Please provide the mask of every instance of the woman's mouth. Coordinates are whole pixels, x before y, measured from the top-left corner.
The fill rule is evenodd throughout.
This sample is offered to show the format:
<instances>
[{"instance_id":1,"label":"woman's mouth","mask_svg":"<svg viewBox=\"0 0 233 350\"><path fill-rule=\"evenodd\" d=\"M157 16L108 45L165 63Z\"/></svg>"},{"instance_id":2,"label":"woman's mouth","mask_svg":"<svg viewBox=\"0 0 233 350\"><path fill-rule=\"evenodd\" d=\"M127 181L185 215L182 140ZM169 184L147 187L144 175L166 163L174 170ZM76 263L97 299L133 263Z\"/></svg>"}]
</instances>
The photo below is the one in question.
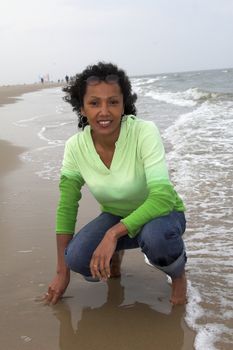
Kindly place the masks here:
<instances>
[{"instance_id":1,"label":"woman's mouth","mask_svg":"<svg viewBox=\"0 0 233 350\"><path fill-rule=\"evenodd\" d=\"M98 124L103 127L106 127L110 125L112 121L110 120L102 120L98 121Z\"/></svg>"}]
</instances>

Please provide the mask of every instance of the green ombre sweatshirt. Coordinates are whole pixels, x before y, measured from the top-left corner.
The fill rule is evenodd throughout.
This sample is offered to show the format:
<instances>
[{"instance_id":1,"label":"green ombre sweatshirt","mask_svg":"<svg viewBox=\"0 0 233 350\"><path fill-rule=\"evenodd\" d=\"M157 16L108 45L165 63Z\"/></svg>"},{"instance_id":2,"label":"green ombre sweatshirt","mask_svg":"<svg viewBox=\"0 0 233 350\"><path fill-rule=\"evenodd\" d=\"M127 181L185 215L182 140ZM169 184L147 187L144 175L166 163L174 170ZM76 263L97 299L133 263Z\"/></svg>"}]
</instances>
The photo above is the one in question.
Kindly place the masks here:
<instances>
[{"instance_id":1,"label":"green ombre sweatshirt","mask_svg":"<svg viewBox=\"0 0 233 350\"><path fill-rule=\"evenodd\" d=\"M56 229L57 234L62 233L74 233L82 185L86 183L90 191L98 202L103 212L107 212L122 217L121 221L127 228L129 237L134 237L144 224L157 217L166 215L173 211L185 211L184 204L174 189L170 181L166 164L164 149L158 129L153 122L141 120L132 115L123 117L119 137L115 145L115 150L110 168L106 167L97 153L93 143L90 126L86 126L83 131L72 136L66 143L60 181L60 198L57 210Z\"/></svg>"}]
</instances>

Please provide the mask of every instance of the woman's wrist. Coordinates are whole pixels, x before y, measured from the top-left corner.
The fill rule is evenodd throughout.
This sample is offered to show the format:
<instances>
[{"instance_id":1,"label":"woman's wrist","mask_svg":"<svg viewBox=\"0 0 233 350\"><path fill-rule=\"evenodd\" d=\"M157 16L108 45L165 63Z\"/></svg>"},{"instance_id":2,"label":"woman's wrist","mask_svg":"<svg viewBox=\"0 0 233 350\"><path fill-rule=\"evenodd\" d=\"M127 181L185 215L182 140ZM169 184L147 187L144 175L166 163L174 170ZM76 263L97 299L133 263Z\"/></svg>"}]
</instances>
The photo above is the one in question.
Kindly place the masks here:
<instances>
[{"instance_id":1,"label":"woman's wrist","mask_svg":"<svg viewBox=\"0 0 233 350\"><path fill-rule=\"evenodd\" d=\"M123 223L119 222L119 223L110 228L107 232L107 236L108 235L112 238L117 240L121 237L127 234L127 229L125 225Z\"/></svg>"},{"instance_id":2,"label":"woman's wrist","mask_svg":"<svg viewBox=\"0 0 233 350\"><path fill-rule=\"evenodd\" d=\"M57 271L56 269L57 274L62 275L68 275L70 274L70 270L67 266L63 266L61 267L57 267Z\"/></svg>"},{"instance_id":3,"label":"woman's wrist","mask_svg":"<svg viewBox=\"0 0 233 350\"><path fill-rule=\"evenodd\" d=\"M57 275L62 276L69 277L70 275L70 270L69 269L65 270L58 270L57 268Z\"/></svg>"}]
</instances>

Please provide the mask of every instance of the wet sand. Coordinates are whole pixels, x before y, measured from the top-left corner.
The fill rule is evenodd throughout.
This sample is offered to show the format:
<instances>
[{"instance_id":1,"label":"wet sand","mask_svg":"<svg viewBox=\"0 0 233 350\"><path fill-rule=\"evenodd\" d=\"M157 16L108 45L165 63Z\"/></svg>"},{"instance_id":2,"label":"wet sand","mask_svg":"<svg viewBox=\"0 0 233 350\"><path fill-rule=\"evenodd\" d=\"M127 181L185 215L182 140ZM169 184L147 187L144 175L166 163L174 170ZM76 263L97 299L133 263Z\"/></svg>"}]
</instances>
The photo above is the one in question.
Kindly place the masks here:
<instances>
[{"instance_id":1,"label":"wet sand","mask_svg":"<svg viewBox=\"0 0 233 350\"><path fill-rule=\"evenodd\" d=\"M56 253L54 227L55 212L58 195L58 183L54 181L44 180L35 175L32 164L22 162L18 156L27 149L33 147L33 142L37 142L28 133L28 129L13 126L12 121L23 117L16 114L12 116L12 120L6 120L0 107L0 158L1 162L0 183L1 198L0 203L0 244L1 248L0 263L0 307L1 311L0 328L1 347L5 350L19 349L48 350L70 350L75 349L102 350L161 349L188 350L193 348L194 334L184 323L185 306L172 308L169 302L170 286L162 273L144 264L143 255L137 250L126 252L123 262L121 278L104 283L88 283L81 276L74 274L63 300L54 307L45 306L37 300L45 291L55 272ZM80 205L79 220L79 228L98 213L98 206L85 188Z\"/></svg>"}]
</instances>

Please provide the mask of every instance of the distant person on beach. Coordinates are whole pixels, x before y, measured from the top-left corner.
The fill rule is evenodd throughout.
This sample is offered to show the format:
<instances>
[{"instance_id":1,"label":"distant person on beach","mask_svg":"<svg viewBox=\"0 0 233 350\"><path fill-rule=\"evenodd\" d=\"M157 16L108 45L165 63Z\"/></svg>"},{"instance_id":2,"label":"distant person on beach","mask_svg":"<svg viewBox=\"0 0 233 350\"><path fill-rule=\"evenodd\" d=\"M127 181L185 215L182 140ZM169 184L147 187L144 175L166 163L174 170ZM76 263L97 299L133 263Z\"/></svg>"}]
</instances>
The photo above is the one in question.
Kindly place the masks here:
<instances>
[{"instance_id":1,"label":"distant person on beach","mask_svg":"<svg viewBox=\"0 0 233 350\"><path fill-rule=\"evenodd\" d=\"M88 281L105 281L109 278L119 277L123 252L127 249L140 248L147 262L159 269L171 277L172 281L171 301L173 305L186 303L186 279L185 272L186 254L182 236L185 230L184 205L169 179L164 149L158 129L153 122L140 119L136 116L135 104L137 97L132 91L129 79L125 72L113 64L100 62L95 65L89 66L81 73L75 76L64 89L66 93L65 100L71 104L78 117L78 126L83 130L72 136L66 143L60 181L60 198L57 210L56 228L57 236L57 272L45 295L46 302L54 304L62 297L70 281L70 270L80 273ZM86 183L101 207L101 214L85 226L74 236L77 215L82 186Z\"/></svg>"},{"instance_id":2,"label":"distant person on beach","mask_svg":"<svg viewBox=\"0 0 233 350\"><path fill-rule=\"evenodd\" d=\"M65 79L65 80L68 85L69 81L69 76L67 75L66 74Z\"/></svg>"}]
</instances>

